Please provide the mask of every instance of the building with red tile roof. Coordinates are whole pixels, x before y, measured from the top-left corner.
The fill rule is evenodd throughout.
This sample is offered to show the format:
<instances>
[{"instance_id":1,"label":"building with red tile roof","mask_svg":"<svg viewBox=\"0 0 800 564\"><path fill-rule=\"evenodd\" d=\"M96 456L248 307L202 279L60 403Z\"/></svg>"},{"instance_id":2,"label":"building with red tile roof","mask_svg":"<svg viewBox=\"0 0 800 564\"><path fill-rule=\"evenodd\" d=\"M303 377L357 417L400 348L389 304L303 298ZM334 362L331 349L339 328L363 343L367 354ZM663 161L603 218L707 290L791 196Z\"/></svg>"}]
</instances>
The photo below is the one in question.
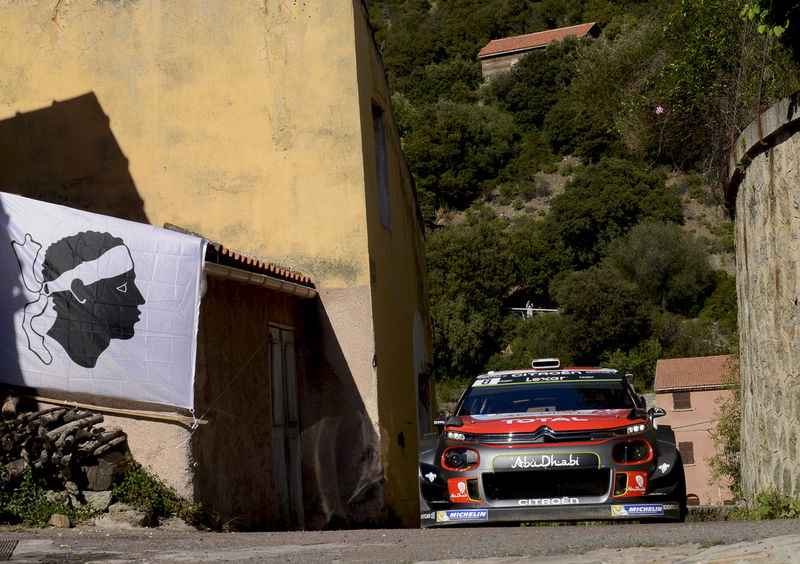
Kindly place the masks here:
<instances>
[{"instance_id":1,"label":"building with red tile roof","mask_svg":"<svg viewBox=\"0 0 800 564\"><path fill-rule=\"evenodd\" d=\"M592 22L572 26L505 38L493 40L486 44L477 54L482 66L483 79L487 80L496 74L507 71L524 55L533 50L544 48L553 41L561 41L570 36L581 38L587 35L595 36L600 32L596 23Z\"/></svg>"},{"instance_id":2,"label":"building with red tile roof","mask_svg":"<svg viewBox=\"0 0 800 564\"><path fill-rule=\"evenodd\" d=\"M685 468L688 503L696 505L723 504L731 502L733 495L725 483L718 481L711 483L711 470L706 460L716 453L716 448L712 436L720 402L732 397L730 386L738 381L738 361L729 355L711 356L690 358L662 359L657 361L655 385L656 406L664 409L668 414L657 422L672 426Z\"/></svg>"},{"instance_id":3,"label":"building with red tile roof","mask_svg":"<svg viewBox=\"0 0 800 564\"><path fill-rule=\"evenodd\" d=\"M678 390L710 390L727 388L730 383L732 374L736 373L737 367L735 359L728 355L718 355L705 357L662 359L657 361L655 384L654 388L657 393L663 393Z\"/></svg>"}]
</instances>

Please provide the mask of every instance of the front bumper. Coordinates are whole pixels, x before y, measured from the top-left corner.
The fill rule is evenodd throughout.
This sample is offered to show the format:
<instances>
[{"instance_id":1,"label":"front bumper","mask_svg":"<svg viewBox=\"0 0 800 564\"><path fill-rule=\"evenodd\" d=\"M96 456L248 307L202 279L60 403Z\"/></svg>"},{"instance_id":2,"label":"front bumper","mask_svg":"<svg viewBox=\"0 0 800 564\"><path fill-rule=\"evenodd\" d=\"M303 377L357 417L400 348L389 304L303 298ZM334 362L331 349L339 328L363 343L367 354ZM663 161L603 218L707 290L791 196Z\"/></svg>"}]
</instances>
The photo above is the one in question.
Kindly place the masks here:
<instances>
[{"instance_id":1,"label":"front bumper","mask_svg":"<svg viewBox=\"0 0 800 564\"><path fill-rule=\"evenodd\" d=\"M672 449L653 450L651 457L635 463L619 463L614 460L613 450L619 439L592 444L555 444L501 448L465 443L441 442L437 451L420 465L421 521L423 527L501 522L599 520L682 520L682 510L672 478L675 461ZM481 453L476 468L461 471L447 470L442 467L443 452L449 447L462 448L462 444ZM656 443L655 437L646 437L651 445Z\"/></svg>"},{"instance_id":2,"label":"front bumper","mask_svg":"<svg viewBox=\"0 0 800 564\"><path fill-rule=\"evenodd\" d=\"M460 508L451 506L446 509L435 509L421 513L421 527L456 525L481 524L492 522L558 521L589 520L629 520L656 519L677 520L680 516L680 508L678 502L658 502L652 503L631 501L626 503L525 507L482 507Z\"/></svg>"}]
</instances>

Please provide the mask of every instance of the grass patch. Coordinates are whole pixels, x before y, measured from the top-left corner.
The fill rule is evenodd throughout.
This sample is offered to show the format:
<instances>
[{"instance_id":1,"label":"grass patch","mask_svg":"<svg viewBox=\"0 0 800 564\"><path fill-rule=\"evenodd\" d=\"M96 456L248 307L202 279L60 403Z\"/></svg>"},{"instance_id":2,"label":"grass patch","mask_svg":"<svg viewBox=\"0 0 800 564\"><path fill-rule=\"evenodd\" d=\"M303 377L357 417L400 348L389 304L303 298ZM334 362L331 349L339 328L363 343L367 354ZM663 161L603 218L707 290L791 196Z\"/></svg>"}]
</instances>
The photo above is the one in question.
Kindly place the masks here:
<instances>
[{"instance_id":1,"label":"grass patch","mask_svg":"<svg viewBox=\"0 0 800 564\"><path fill-rule=\"evenodd\" d=\"M795 496L786 495L776 492L763 492L757 495L753 503L748 506L742 507L736 510L730 515L729 520L760 520L783 519L795 519L800 518L800 500Z\"/></svg>"},{"instance_id":2,"label":"grass patch","mask_svg":"<svg viewBox=\"0 0 800 564\"><path fill-rule=\"evenodd\" d=\"M76 524L94 517L98 512L89 506L83 505L74 505L61 499L61 494L57 492L49 492L45 490L35 482L29 466L23 473L18 483L14 484L6 480L4 469L0 468L2 483L0 494L0 518L5 523L39 527L47 526L53 514L61 514L67 516L72 524Z\"/></svg>"},{"instance_id":3,"label":"grass patch","mask_svg":"<svg viewBox=\"0 0 800 564\"><path fill-rule=\"evenodd\" d=\"M172 488L165 484L139 463L131 459L128 463L125 471L120 480L112 489L112 496L115 501L122 502L151 513L155 522L173 517L178 517L190 524L199 528L208 529L219 529L216 516L204 511L200 504L192 502L181 496Z\"/></svg>"},{"instance_id":4,"label":"grass patch","mask_svg":"<svg viewBox=\"0 0 800 564\"><path fill-rule=\"evenodd\" d=\"M704 543L700 545L700 548L704 548L703 549L721 545L726 543L723 540L719 539L715 539Z\"/></svg>"}]
</instances>

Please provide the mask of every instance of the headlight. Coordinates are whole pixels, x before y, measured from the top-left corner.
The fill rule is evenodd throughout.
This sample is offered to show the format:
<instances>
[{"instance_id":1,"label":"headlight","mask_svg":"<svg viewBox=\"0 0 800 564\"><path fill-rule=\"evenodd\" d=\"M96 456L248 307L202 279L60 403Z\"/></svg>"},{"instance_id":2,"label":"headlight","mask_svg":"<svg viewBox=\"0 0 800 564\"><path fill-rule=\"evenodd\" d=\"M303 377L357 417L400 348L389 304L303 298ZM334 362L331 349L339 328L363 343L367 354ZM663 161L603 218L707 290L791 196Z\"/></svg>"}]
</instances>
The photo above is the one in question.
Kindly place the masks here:
<instances>
[{"instance_id":1,"label":"headlight","mask_svg":"<svg viewBox=\"0 0 800 564\"><path fill-rule=\"evenodd\" d=\"M469 441L476 442L479 436L473 433L467 433L455 430L446 430L443 435L444 439L454 441Z\"/></svg>"},{"instance_id":2,"label":"headlight","mask_svg":"<svg viewBox=\"0 0 800 564\"><path fill-rule=\"evenodd\" d=\"M446 449L442 456L442 465L445 469L450 470L462 471L472 469L478 466L480 458L476 450L469 448L461 448L456 447Z\"/></svg>"},{"instance_id":3,"label":"headlight","mask_svg":"<svg viewBox=\"0 0 800 564\"><path fill-rule=\"evenodd\" d=\"M627 434L634 434L644 432L646 429L647 425L643 423L638 424L632 425L627 427Z\"/></svg>"},{"instance_id":4,"label":"headlight","mask_svg":"<svg viewBox=\"0 0 800 564\"><path fill-rule=\"evenodd\" d=\"M612 450L612 456L615 461L620 464L629 464L645 462L650 460L653 454L651 446L647 441L640 439L634 439L617 443Z\"/></svg>"}]
</instances>

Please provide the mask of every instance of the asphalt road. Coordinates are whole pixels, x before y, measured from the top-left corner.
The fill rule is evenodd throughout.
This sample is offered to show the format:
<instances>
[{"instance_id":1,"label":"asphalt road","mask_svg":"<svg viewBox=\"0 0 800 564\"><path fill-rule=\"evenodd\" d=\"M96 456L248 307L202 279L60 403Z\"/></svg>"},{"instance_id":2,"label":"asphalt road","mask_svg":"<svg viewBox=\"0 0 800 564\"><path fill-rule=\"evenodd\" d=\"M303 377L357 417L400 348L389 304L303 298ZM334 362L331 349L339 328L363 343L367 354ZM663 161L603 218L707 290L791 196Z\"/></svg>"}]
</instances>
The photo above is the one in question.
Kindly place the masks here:
<instances>
[{"instance_id":1,"label":"asphalt road","mask_svg":"<svg viewBox=\"0 0 800 564\"><path fill-rule=\"evenodd\" d=\"M112 531L84 528L0 532L0 560L35 563L89 563L224 562L243 563L266 562L384 562L388 563L481 561L494 563L539 562L800 562L800 520L773 521L710 522L677 524L641 524L533 527L486 527L413 530L386 529L312 532L210 533L139 529L127 531Z\"/></svg>"}]
</instances>

